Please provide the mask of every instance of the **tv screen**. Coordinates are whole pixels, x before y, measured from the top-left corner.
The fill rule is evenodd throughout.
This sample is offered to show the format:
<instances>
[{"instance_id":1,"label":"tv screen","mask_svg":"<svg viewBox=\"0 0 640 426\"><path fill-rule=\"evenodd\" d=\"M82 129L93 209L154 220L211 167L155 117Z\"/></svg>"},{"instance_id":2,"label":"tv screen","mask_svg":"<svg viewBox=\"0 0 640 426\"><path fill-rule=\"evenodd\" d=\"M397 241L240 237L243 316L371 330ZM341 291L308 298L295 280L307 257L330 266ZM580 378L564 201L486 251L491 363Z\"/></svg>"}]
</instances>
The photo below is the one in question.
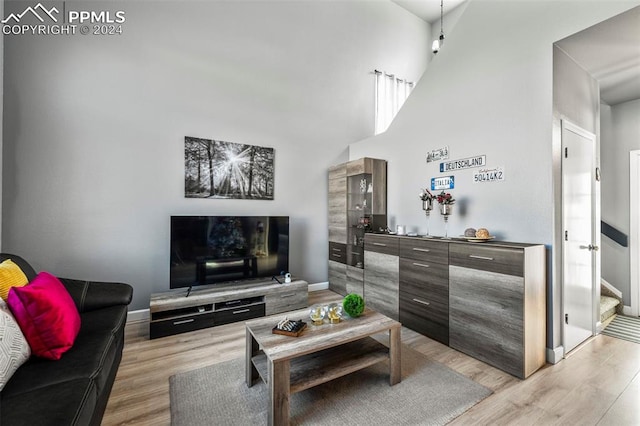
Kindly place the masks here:
<instances>
[{"instance_id":1,"label":"tv screen","mask_svg":"<svg viewBox=\"0 0 640 426\"><path fill-rule=\"evenodd\" d=\"M258 278L270 278L289 271L289 217L283 216L171 216L170 256L170 288L179 288Z\"/></svg>"}]
</instances>

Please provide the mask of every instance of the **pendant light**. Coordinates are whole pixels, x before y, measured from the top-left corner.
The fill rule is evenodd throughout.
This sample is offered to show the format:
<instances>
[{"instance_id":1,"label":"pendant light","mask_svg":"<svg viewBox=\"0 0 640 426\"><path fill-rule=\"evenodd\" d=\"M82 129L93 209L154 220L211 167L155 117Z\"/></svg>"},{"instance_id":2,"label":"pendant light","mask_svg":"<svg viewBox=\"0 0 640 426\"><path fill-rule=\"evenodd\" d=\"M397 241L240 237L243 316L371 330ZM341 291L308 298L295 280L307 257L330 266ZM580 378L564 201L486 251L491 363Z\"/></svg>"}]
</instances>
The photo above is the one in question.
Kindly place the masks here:
<instances>
[{"instance_id":1,"label":"pendant light","mask_svg":"<svg viewBox=\"0 0 640 426\"><path fill-rule=\"evenodd\" d=\"M440 19L441 29L440 34L438 39L434 40L432 46L432 50L434 54L437 54L438 52L442 47L444 43L444 38L445 38L443 30L443 0L441 0L441 14Z\"/></svg>"}]
</instances>

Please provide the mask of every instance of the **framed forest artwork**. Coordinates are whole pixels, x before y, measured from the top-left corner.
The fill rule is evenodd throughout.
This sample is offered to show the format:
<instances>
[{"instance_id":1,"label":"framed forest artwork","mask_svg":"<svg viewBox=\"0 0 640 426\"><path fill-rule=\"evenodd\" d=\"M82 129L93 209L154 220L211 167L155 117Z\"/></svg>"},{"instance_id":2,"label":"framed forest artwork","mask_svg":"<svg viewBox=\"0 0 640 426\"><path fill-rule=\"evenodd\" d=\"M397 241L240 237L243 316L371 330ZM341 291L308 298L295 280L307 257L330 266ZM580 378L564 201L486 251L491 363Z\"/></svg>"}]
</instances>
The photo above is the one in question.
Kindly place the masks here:
<instances>
[{"instance_id":1,"label":"framed forest artwork","mask_svg":"<svg viewBox=\"0 0 640 426\"><path fill-rule=\"evenodd\" d=\"M185 197L192 198L242 199L273 200L274 196L274 148L263 147L217 140L191 137L185 137Z\"/></svg>"}]
</instances>

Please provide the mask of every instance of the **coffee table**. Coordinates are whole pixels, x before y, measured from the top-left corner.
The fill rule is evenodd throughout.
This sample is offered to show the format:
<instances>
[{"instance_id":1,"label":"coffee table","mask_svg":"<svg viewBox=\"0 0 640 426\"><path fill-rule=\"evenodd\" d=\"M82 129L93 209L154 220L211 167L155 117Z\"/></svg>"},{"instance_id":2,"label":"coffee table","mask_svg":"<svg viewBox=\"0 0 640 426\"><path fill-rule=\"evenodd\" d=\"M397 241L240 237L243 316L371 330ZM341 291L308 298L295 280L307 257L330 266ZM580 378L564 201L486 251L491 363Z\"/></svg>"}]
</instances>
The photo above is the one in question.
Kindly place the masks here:
<instances>
[{"instance_id":1,"label":"coffee table","mask_svg":"<svg viewBox=\"0 0 640 426\"><path fill-rule=\"evenodd\" d=\"M385 360L389 360L389 381L391 386L401 382L400 323L377 312L367 308L359 318L347 318L336 324L325 323L318 326L310 324L308 309L287 313L288 317L293 320L301 319L309 324L299 337L284 336L272 333L272 329L282 317L253 320L246 323L246 383L249 388L259 376L269 387L269 402L268 425L289 425L289 403L290 395L348 374ZM389 348L370 336L388 332Z\"/></svg>"}]
</instances>

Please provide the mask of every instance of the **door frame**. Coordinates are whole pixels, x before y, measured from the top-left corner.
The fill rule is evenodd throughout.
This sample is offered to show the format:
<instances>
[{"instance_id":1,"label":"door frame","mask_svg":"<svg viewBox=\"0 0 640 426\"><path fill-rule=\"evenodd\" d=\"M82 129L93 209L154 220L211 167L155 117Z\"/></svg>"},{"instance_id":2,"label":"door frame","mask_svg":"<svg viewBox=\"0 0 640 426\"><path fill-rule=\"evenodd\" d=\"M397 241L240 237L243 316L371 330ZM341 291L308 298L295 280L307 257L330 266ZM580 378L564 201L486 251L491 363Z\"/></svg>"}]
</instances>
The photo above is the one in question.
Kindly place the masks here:
<instances>
[{"instance_id":1,"label":"door frame","mask_svg":"<svg viewBox=\"0 0 640 426\"><path fill-rule=\"evenodd\" d=\"M640 266L637 264L640 263L640 224L632 219L640 217L640 150L630 151L630 247L630 282L631 316L640 316Z\"/></svg>"},{"instance_id":2,"label":"door frame","mask_svg":"<svg viewBox=\"0 0 640 426\"><path fill-rule=\"evenodd\" d=\"M596 169L599 169L598 140L597 135L582 128L563 117L560 121L560 144L562 152L565 144L562 138L562 134L565 129L586 138L593 139L593 167L591 173L591 180L592 198L591 202L592 226L592 233L593 245L601 248L601 227L600 223L601 217L600 188L600 183L597 177ZM601 256L599 250L591 252L595 255L593 257L592 276L592 320L591 328L592 336L595 336L601 329L600 315L599 313L600 305L599 301L600 295ZM562 344L565 357L569 351L566 344L565 327L565 301L566 299L565 290L564 271L560 276L562 291L561 290L562 300L561 320L562 322ZM562 271L566 270L564 238L561 238L561 242ZM561 225L562 233L564 233L565 221L563 204L561 216ZM563 156L561 153L560 182L563 182ZM561 188L561 203L563 203L564 197L564 188Z\"/></svg>"}]
</instances>

